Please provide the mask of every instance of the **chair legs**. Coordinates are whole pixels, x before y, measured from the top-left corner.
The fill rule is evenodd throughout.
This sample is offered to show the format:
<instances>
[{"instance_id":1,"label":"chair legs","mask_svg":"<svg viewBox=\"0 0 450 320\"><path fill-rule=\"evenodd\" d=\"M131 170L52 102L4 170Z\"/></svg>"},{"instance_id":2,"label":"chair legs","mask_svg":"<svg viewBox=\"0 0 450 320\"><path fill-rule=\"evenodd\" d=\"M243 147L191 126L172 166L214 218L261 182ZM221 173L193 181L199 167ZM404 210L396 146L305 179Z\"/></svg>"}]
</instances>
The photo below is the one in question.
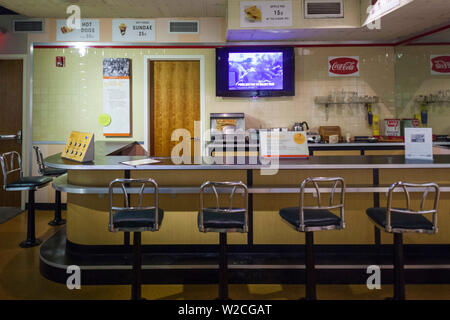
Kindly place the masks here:
<instances>
[{"instance_id":1,"label":"chair legs","mask_svg":"<svg viewBox=\"0 0 450 320\"><path fill-rule=\"evenodd\" d=\"M141 271L142 264L141 247L141 232L134 232L133 245L133 268L132 275L133 273L132 285L131 300L141 300Z\"/></svg>"},{"instance_id":2,"label":"chair legs","mask_svg":"<svg viewBox=\"0 0 450 320\"><path fill-rule=\"evenodd\" d=\"M19 246L23 248L28 248L40 245L43 242L39 239L36 239L35 234L35 191L33 190L29 190L28 193L28 207L27 230L27 236L26 240L20 243Z\"/></svg>"},{"instance_id":3,"label":"chair legs","mask_svg":"<svg viewBox=\"0 0 450 320\"><path fill-rule=\"evenodd\" d=\"M314 245L313 232L305 232L305 254L306 276L306 295L305 300L316 300L316 285L315 264L315 260L313 247Z\"/></svg>"},{"instance_id":4,"label":"chair legs","mask_svg":"<svg viewBox=\"0 0 450 320\"><path fill-rule=\"evenodd\" d=\"M220 236L220 246L219 269L219 295L218 300L229 300L228 293L228 272L227 249L227 234L221 231Z\"/></svg>"},{"instance_id":5,"label":"chair legs","mask_svg":"<svg viewBox=\"0 0 450 320\"><path fill-rule=\"evenodd\" d=\"M394 300L405 300L405 287L404 266L403 243L403 235L400 233L394 233Z\"/></svg>"},{"instance_id":6,"label":"chair legs","mask_svg":"<svg viewBox=\"0 0 450 320\"><path fill-rule=\"evenodd\" d=\"M57 190L55 192L55 212L54 219L48 223L51 226L58 226L63 225L66 223L66 219L62 219L61 212L61 192Z\"/></svg>"}]
</instances>

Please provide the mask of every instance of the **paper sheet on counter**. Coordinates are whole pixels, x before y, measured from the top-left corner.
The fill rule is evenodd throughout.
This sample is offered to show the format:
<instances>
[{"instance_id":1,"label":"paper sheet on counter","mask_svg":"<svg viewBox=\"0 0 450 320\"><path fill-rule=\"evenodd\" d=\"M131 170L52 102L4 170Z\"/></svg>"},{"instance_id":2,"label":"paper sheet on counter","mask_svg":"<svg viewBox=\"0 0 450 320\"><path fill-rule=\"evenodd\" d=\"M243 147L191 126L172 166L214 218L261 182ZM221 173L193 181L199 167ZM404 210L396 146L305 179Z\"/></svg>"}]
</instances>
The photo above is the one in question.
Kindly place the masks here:
<instances>
[{"instance_id":1,"label":"paper sheet on counter","mask_svg":"<svg viewBox=\"0 0 450 320\"><path fill-rule=\"evenodd\" d=\"M150 158L146 159L136 160L120 162L122 164L133 166L134 166L144 165L157 163L161 162L159 160L155 160Z\"/></svg>"}]
</instances>

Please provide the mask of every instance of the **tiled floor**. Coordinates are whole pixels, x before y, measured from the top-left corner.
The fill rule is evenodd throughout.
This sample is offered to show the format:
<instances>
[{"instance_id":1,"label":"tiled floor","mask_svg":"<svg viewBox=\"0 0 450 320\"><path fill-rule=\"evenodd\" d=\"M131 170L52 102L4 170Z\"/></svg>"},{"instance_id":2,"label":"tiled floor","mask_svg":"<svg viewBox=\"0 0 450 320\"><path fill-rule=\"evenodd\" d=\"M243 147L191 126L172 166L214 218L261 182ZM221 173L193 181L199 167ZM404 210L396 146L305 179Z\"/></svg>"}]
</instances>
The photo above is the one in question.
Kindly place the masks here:
<instances>
[{"instance_id":1,"label":"tiled floor","mask_svg":"<svg viewBox=\"0 0 450 320\"><path fill-rule=\"evenodd\" d=\"M82 286L80 290L69 290L65 285L52 282L44 278L39 271L39 247L28 249L22 249L17 245L25 239L26 227L26 212L0 226L0 299L130 299L130 287L121 285L109 286ZM213 299L217 297L217 285L183 285L143 285L142 296L148 299L187 299L191 300L202 299ZM297 299L304 295L304 285L242 285L230 285L229 290L230 297L236 300L245 299L251 300L256 299ZM317 290L318 299L382 299L392 295L392 285L383 285L381 290L369 290L363 285L318 285ZM450 285L407 285L406 292L408 299L450 299ZM45 241L58 229L47 225L54 213L47 211L36 211L36 233L38 237Z\"/></svg>"}]
</instances>

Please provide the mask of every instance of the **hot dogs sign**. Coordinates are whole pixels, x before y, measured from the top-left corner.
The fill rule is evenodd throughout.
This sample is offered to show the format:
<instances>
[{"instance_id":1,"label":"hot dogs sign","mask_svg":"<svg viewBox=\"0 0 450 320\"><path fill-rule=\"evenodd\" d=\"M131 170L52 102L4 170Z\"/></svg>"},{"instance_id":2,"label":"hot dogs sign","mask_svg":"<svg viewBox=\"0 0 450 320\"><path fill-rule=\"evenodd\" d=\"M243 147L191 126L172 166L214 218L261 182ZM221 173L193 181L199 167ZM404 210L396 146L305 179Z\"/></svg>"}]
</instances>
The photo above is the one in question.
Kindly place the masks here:
<instances>
[{"instance_id":1,"label":"hot dogs sign","mask_svg":"<svg viewBox=\"0 0 450 320\"><path fill-rule=\"evenodd\" d=\"M328 58L328 73L330 77L342 77L355 76L359 76L359 56L333 56Z\"/></svg>"}]
</instances>

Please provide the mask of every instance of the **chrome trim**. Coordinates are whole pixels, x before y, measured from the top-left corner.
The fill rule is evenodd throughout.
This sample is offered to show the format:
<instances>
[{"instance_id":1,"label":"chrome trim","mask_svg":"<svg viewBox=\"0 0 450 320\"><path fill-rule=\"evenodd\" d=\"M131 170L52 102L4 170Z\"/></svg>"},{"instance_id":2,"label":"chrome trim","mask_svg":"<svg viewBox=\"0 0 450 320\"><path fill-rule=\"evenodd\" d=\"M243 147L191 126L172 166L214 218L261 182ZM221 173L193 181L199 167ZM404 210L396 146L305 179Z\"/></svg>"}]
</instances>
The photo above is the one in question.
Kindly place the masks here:
<instances>
[{"instance_id":1,"label":"chrome trim","mask_svg":"<svg viewBox=\"0 0 450 320\"><path fill-rule=\"evenodd\" d=\"M300 225L296 229L301 232L308 232L324 230L341 229L345 229L344 214L344 206L345 190L346 188L344 179L340 177L310 177L303 180L300 185L299 217ZM339 209L340 213L340 226L332 225L316 227L306 227L304 219L304 210L332 210L335 209ZM317 206L310 206L306 207L303 205L304 201L305 186L312 183L314 185L314 189L316 193L317 201ZM321 196L320 189L318 183L322 183L326 182L333 182L333 184L330 192L329 205L327 206L322 206L320 201ZM338 204L333 205L333 199L338 183L340 184L340 198Z\"/></svg>"},{"instance_id":2,"label":"chrome trim","mask_svg":"<svg viewBox=\"0 0 450 320\"><path fill-rule=\"evenodd\" d=\"M155 231L159 231L159 225L158 216L159 212L158 201L158 185L155 180L150 178L146 179L121 179L116 179L110 182L108 190L109 200L109 218L108 231L113 232L123 231L128 232ZM153 227L131 228L122 228L124 227L114 228L114 215L120 211L129 211L150 210L155 209L155 221ZM138 200L138 206L130 206L128 195L128 190L130 184L141 184L136 193L139 195ZM144 191L148 185L152 185L154 192L154 206L143 206L142 203ZM113 206L113 194L121 193L117 190L121 190L124 197L125 206L121 207ZM115 184L119 184L121 188L114 188Z\"/></svg>"},{"instance_id":3,"label":"chrome trim","mask_svg":"<svg viewBox=\"0 0 450 320\"><path fill-rule=\"evenodd\" d=\"M19 172L19 178L21 179L23 178L22 163L21 158L19 153L15 151L10 151L12 152L7 152L0 155L0 163L2 171L3 177L3 189L8 191L23 190L29 190L29 188L24 189L22 188L8 188L7 185L8 185L7 180L8 175L15 172ZM7 163L9 159L9 164ZM17 168L16 166L17 163Z\"/></svg>"},{"instance_id":4,"label":"chrome trim","mask_svg":"<svg viewBox=\"0 0 450 320\"><path fill-rule=\"evenodd\" d=\"M241 181L237 182L221 182L207 181L202 184L199 190L200 207L199 216L200 214L199 229L202 232L239 232L244 233L248 232L248 189L246 185ZM206 228L204 225L203 215L205 209L212 209L210 208L204 208L204 193L207 188L211 188L215 196L216 203L216 207L213 211L223 214L231 214L235 211L244 211L244 224L243 228ZM229 200L229 204L228 209L220 208L219 200L219 196L216 187L217 187L225 190L231 188ZM235 193L238 188L242 190L244 194L244 208L233 208L232 201L233 203L233 197ZM227 193L226 191L221 193Z\"/></svg>"},{"instance_id":5,"label":"chrome trim","mask_svg":"<svg viewBox=\"0 0 450 320\"><path fill-rule=\"evenodd\" d=\"M386 225L385 228L386 232L403 233L409 232L433 234L438 232L437 221L437 214L440 192L439 186L435 183L427 183L421 184L402 182L401 181L395 183L390 186L387 199ZM433 215L433 226L432 230L420 229L413 229L393 228L391 225L391 212L407 214L418 214L422 215L432 213ZM424 188L419 210L412 210L411 205L410 194L407 188L418 188L416 187ZM401 188L405 194L406 200L406 209L400 208L392 208L392 197L393 191L398 188ZM434 198L433 209L429 210L423 210L424 203L430 189L434 189Z\"/></svg>"}]
</instances>

